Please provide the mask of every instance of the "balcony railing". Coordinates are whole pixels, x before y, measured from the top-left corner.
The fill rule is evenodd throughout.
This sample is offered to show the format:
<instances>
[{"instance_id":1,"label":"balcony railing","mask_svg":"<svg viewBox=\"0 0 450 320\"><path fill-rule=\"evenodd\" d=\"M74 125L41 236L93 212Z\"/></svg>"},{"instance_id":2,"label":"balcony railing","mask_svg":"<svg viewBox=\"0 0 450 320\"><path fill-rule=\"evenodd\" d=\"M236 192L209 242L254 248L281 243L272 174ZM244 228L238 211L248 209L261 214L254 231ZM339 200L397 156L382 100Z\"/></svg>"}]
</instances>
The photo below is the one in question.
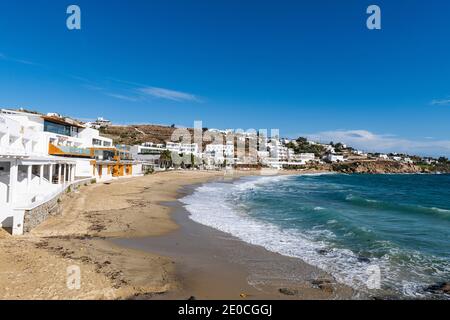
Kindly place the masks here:
<instances>
[{"instance_id":1,"label":"balcony railing","mask_svg":"<svg viewBox=\"0 0 450 320\"><path fill-rule=\"evenodd\" d=\"M69 146L56 146L50 143L49 146L49 154L53 155L68 156L88 157L90 158L91 157L91 153L90 149L85 148L81 148Z\"/></svg>"}]
</instances>

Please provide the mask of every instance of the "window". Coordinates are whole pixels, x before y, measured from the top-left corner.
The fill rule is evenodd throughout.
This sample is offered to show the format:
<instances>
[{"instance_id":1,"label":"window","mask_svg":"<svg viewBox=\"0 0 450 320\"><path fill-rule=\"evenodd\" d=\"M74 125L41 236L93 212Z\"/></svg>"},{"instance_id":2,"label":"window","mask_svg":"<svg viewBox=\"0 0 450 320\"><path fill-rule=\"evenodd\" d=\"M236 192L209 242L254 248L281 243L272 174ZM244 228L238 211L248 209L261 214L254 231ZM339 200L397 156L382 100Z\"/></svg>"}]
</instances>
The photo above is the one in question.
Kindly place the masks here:
<instances>
[{"instance_id":1,"label":"window","mask_svg":"<svg viewBox=\"0 0 450 320\"><path fill-rule=\"evenodd\" d=\"M44 131L62 135L70 136L71 134L71 129L69 125L64 125L51 122L50 122L46 120L44 122Z\"/></svg>"},{"instance_id":2,"label":"window","mask_svg":"<svg viewBox=\"0 0 450 320\"><path fill-rule=\"evenodd\" d=\"M107 141L104 141L103 144L103 146L107 146L107 147L111 146L111 142Z\"/></svg>"},{"instance_id":3,"label":"window","mask_svg":"<svg viewBox=\"0 0 450 320\"><path fill-rule=\"evenodd\" d=\"M98 139L93 138L95 139L92 140L92 144L97 146L101 146L102 145L102 141Z\"/></svg>"},{"instance_id":4,"label":"window","mask_svg":"<svg viewBox=\"0 0 450 320\"><path fill-rule=\"evenodd\" d=\"M114 157L114 152L109 150L95 150L94 153L95 158L98 160L112 160Z\"/></svg>"}]
</instances>

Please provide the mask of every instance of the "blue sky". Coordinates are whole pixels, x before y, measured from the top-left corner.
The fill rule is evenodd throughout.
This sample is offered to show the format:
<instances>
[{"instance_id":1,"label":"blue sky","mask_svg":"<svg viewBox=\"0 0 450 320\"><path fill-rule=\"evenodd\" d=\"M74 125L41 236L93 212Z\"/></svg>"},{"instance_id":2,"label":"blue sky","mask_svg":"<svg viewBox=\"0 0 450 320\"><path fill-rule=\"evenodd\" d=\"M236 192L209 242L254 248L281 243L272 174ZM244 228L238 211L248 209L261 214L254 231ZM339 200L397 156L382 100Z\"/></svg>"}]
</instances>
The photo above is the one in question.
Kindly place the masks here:
<instances>
[{"instance_id":1,"label":"blue sky","mask_svg":"<svg viewBox=\"0 0 450 320\"><path fill-rule=\"evenodd\" d=\"M101 115L118 123L155 123L191 126L195 120L201 120L208 128L279 128L283 136L308 135L320 140L340 140L369 150L392 151L396 150L424 154L450 154L450 2L439 0L377 1L353 0L278 1L234 0L163 0L89 0L59 1L51 0L8 0L0 3L0 106L29 108L44 112L55 112L88 120ZM82 12L82 30L70 31L66 28L66 8L71 4L79 5ZM382 30L367 30L366 25L366 8L373 3L379 5L382 12Z\"/></svg>"}]
</instances>

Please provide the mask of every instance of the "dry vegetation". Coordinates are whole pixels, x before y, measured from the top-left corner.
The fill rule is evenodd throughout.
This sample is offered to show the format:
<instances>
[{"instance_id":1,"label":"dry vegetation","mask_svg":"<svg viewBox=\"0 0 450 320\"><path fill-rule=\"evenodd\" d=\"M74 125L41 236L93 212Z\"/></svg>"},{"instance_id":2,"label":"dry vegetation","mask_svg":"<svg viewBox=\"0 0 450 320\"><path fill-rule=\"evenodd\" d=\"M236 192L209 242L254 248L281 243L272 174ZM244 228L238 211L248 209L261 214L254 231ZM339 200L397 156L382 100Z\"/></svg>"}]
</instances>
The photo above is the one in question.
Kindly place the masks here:
<instances>
[{"instance_id":1,"label":"dry vegetation","mask_svg":"<svg viewBox=\"0 0 450 320\"><path fill-rule=\"evenodd\" d=\"M173 133L176 128L174 127L154 125L132 125L128 126L111 126L107 128L101 129L101 135L112 138L115 144L121 144L134 145L141 144L145 142L162 143L166 141L170 141ZM187 129L191 131L193 129Z\"/></svg>"}]
</instances>

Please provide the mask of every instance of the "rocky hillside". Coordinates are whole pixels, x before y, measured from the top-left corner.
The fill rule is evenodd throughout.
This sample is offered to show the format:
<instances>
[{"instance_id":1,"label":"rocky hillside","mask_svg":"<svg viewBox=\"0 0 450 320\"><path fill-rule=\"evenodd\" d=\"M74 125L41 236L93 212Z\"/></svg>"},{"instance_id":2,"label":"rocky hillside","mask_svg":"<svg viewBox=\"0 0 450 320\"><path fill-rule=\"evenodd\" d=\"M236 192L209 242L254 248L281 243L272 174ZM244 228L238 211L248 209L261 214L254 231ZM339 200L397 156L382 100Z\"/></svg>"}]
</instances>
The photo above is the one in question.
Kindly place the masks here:
<instances>
[{"instance_id":1,"label":"rocky hillside","mask_svg":"<svg viewBox=\"0 0 450 320\"><path fill-rule=\"evenodd\" d=\"M159 143L164 143L168 141L172 141L172 135L177 128L173 127L156 125L129 125L127 126L109 126L109 127L100 129L101 135L113 139L114 144L139 145L146 142ZM208 139L204 139L203 144L204 149L206 145L212 143ZM187 128L191 136L194 137L194 128ZM247 153L249 150L249 143L246 143L245 148ZM235 138L235 147L237 147L237 141ZM226 137L222 135L224 141L226 141ZM205 127L203 131L207 130Z\"/></svg>"},{"instance_id":2,"label":"rocky hillside","mask_svg":"<svg viewBox=\"0 0 450 320\"><path fill-rule=\"evenodd\" d=\"M434 173L438 172L443 173L450 173L450 163L445 164L425 165L408 164L390 160L360 160L344 163L336 163L332 164L332 170L337 172L346 173L368 173L372 174L391 173Z\"/></svg>"},{"instance_id":3,"label":"rocky hillside","mask_svg":"<svg viewBox=\"0 0 450 320\"><path fill-rule=\"evenodd\" d=\"M374 160L370 161L356 161L345 163L336 163L332 165L333 171L344 173L369 173L373 174L390 173L420 173L424 172L423 168L415 165L411 164L402 163L394 161L387 161Z\"/></svg>"},{"instance_id":4,"label":"rocky hillside","mask_svg":"<svg viewBox=\"0 0 450 320\"><path fill-rule=\"evenodd\" d=\"M174 127L155 125L132 125L128 126L110 126L106 128L101 129L101 134L112 139L115 144L121 144L134 145L141 144L145 142L162 143L166 141L170 141L173 133L176 128ZM193 129L187 129L191 131Z\"/></svg>"}]
</instances>

